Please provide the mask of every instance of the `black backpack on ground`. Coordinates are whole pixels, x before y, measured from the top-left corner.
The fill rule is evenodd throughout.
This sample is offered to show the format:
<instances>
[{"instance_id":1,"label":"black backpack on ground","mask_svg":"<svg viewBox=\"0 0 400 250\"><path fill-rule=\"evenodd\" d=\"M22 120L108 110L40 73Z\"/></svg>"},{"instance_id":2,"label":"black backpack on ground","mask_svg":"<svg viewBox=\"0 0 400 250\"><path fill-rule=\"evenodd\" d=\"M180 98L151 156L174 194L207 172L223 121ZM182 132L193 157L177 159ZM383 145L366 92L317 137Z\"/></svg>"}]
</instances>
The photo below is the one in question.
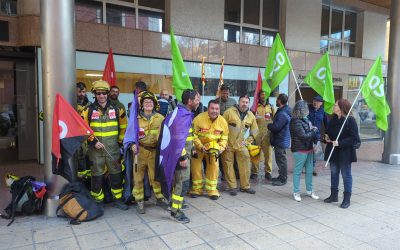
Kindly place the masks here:
<instances>
[{"instance_id":1,"label":"black backpack on ground","mask_svg":"<svg viewBox=\"0 0 400 250\"><path fill-rule=\"evenodd\" d=\"M90 193L83 183L79 182L73 182L65 185L60 194L60 203L58 207L56 212L58 217L63 217L70 218L70 224L77 225L84 221L88 221L93 220L103 215L104 212L102 207L91 197ZM59 210L62 210L64 214L62 215L59 214Z\"/></svg>"},{"instance_id":2,"label":"black backpack on ground","mask_svg":"<svg viewBox=\"0 0 400 250\"><path fill-rule=\"evenodd\" d=\"M7 225L9 226L13 223L16 215L29 215L42 212L43 202L43 196L39 197L35 194L33 185L31 181L35 181L35 178L31 176L26 176L14 181L11 185L10 190L12 195L12 199L8 206L4 210L6 214L0 216L7 219L11 219L11 222Z\"/></svg>"}]
</instances>

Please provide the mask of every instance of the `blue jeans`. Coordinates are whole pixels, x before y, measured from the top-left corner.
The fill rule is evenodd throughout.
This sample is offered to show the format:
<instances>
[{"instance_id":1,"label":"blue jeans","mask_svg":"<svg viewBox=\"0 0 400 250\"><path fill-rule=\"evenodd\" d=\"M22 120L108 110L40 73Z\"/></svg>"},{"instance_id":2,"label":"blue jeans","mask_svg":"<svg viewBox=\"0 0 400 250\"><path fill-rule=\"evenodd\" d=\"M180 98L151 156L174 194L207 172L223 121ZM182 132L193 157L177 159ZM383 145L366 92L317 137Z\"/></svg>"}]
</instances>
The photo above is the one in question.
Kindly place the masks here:
<instances>
[{"instance_id":1,"label":"blue jeans","mask_svg":"<svg viewBox=\"0 0 400 250\"><path fill-rule=\"evenodd\" d=\"M293 173L293 187L294 193L300 192L300 180L303 167L305 167L306 171L305 181L306 185L306 190L309 191L313 191L312 179L313 175L313 152L307 153L301 153L295 152L293 153L295 164L295 165Z\"/></svg>"},{"instance_id":2,"label":"blue jeans","mask_svg":"<svg viewBox=\"0 0 400 250\"><path fill-rule=\"evenodd\" d=\"M331 188L337 190L338 190L339 182L339 173L341 172L343 180L344 186L344 191L347 192L352 192L352 181L351 168L351 164L345 165L341 165L334 163L330 163L331 177Z\"/></svg>"}]
</instances>

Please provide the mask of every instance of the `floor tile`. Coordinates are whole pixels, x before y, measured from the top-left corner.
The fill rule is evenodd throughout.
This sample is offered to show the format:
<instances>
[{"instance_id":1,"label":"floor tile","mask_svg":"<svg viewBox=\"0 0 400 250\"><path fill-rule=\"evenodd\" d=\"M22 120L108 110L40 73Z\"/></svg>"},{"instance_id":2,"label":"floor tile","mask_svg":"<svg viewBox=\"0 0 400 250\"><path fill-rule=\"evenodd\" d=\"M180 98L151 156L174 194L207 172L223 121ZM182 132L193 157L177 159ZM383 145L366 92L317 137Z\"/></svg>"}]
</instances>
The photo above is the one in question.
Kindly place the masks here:
<instances>
[{"instance_id":1,"label":"floor tile","mask_svg":"<svg viewBox=\"0 0 400 250\"><path fill-rule=\"evenodd\" d=\"M168 246L172 249L182 249L202 244L205 242L197 236L191 231L189 230L183 230L185 231L180 231L168 234L161 236L161 237Z\"/></svg>"},{"instance_id":2,"label":"floor tile","mask_svg":"<svg viewBox=\"0 0 400 250\"><path fill-rule=\"evenodd\" d=\"M151 238L145 239L128 243L125 245L127 249L131 250L135 250L139 249L144 250L153 250L155 249L160 250L169 249L165 243L158 237L153 237Z\"/></svg>"}]
</instances>

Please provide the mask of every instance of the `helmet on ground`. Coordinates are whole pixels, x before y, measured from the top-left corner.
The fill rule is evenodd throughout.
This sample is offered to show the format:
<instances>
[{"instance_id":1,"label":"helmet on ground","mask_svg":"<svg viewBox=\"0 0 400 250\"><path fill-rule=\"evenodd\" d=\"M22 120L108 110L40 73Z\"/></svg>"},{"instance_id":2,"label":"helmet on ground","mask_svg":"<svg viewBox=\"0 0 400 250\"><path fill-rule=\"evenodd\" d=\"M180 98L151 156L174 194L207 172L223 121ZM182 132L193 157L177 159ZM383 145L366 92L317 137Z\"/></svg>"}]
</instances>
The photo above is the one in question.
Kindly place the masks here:
<instances>
[{"instance_id":1,"label":"helmet on ground","mask_svg":"<svg viewBox=\"0 0 400 250\"><path fill-rule=\"evenodd\" d=\"M159 105L157 99L154 94L148 91L143 91L145 92L141 92L140 99L140 109L143 109L143 103L145 99L151 99L149 100L153 101L154 106L153 110L156 110Z\"/></svg>"},{"instance_id":2,"label":"helmet on ground","mask_svg":"<svg viewBox=\"0 0 400 250\"><path fill-rule=\"evenodd\" d=\"M98 90L109 91L110 91L110 87L108 82L103 80L98 80L92 83L91 93L92 92L94 92Z\"/></svg>"},{"instance_id":3,"label":"helmet on ground","mask_svg":"<svg viewBox=\"0 0 400 250\"><path fill-rule=\"evenodd\" d=\"M259 155L261 150L261 148L259 146L250 144L250 145L247 146L247 148L251 157L254 157Z\"/></svg>"},{"instance_id":4,"label":"helmet on ground","mask_svg":"<svg viewBox=\"0 0 400 250\"><path fill-rule=\"evenodd\" d=\"M221 149L219 144L217 142L213 141L209 142L209 143L205 145L206 150L208 154L217 155L219 155L220 149Z\"/></svg>"}]
</instances>

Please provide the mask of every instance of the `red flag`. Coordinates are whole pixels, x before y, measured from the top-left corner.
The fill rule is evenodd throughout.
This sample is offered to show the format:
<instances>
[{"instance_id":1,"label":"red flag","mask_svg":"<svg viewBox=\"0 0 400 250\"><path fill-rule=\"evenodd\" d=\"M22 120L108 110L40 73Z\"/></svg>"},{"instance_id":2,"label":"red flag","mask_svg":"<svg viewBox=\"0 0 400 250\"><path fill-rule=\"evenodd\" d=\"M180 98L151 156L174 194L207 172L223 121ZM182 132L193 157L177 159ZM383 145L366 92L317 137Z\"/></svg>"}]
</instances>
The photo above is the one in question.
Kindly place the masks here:
<instances>
[{"instance_id":1,"label":"red flag","mask_svg":"<svg viewBox=\"0 0 400 250\"><path fill-rule=\"evenodd\" d=\"M52 133L52 142L53 174L57 174L63 176L68 180L71 181L72 177L72 171L69 165L68 160L81 145L86 138L86 136L93 134L93 130L88 126L82 118L68 102L58 93L57 93L54 107Z\"/></svg>"},{"instance_id":2,"label":"red flag","mask_svg":"<svg viewBox=\"0 0 400 250\"><path fill-rule=\"evenodd\" d=\"M258 96L259 93L262 88L262 78L261 73L259 68L258 77L258 78L256 87L253 100L253 104L251 108L251 112L252 110L255 114L256 113L258 104L259 101Z\"/></svg>"},{"instance_id":3,"label":"red flag","mask_svg":"<svg viewBox=\"0 0 400 250\"><path fill-rule=\"evenodd\" d=\"M111 86L116 86L116 75L114 61L112 51L112 50L110 47L105 67L103 74L102 80L103 80L107 81L110 85Z\"/></svg>"}]
</instances>

